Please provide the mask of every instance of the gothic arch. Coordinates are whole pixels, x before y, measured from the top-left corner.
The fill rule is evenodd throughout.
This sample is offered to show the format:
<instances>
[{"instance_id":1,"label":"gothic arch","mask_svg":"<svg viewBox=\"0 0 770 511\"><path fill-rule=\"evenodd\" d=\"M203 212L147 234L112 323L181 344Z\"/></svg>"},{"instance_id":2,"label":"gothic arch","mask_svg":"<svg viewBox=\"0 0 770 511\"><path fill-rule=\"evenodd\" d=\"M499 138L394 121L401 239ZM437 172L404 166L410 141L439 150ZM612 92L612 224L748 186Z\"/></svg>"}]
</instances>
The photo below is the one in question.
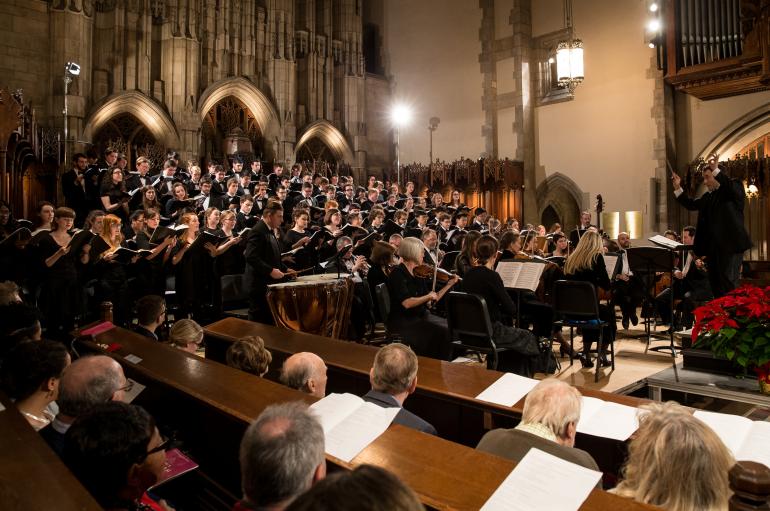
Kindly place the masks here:
<instances>
[{"instance_id":1,"label":"gothic arch","mask_svg":"<svg viewBox=\"0 0 770 511\"><path fill-rule=\"evenodd\" d=\"M338 162L353 163L354 159L352 150L348 142L342 133L329 122L325 120L318 120L308 125L301 133L295 146L295 155L300 148L310 140L314 138L318 138L331 150Z\"/></svg>"},{"instance_id":2,"label":"gothic arch","mask_svg":"<svg viewBox=\"0 0 770 511\"><path fill-rule=\"evenodd\" d=\"M210 110L216 106L219 102L229 96L233 96L245 105L254 117L263 135L267 140L269 134L277 133L280 122L279 115L272 102L259 88L246 78L240 77L232 77L215 82L206 89L201 96L198 103L198 112L202 121Z\"/></svg>"},{"instance_id":3,"label":"gothic arch","mask_svg":"<svg viewBox=\"0 0 770 511\"><path fill-rule=\"evenodd\" d=\"M556 213L564 230L567 231L579 221L580 208L582 192L576 183L572 179L561 173L557 172L550 175L542 182L537 186L536 193L538 208L538 218L543 218L543 215L547 208Z\"/></svg>"},{"instance_id":4,"label":"gothic arch","mask_svg":"<svg viewBox=\"0 0 770 511\"><path fill-rule=\"evenodd\" d=\"M173 121L160 104L138 91L123 91L109 97L95 106L91 114L87 119L83 136L84 140L90 141L109 120L121 114L127 113L132 115L143 123L158 142L168 148L180 148L179 134Z\"/></svg>"},{"instance_id":5,"label":"gothic arch","mask_svg":"<svg viewBox=\"0 0 770 511\"><path fill-rule=\"evenodd\" d=\"M738 118L723 129L709 142L695 158L704 158L715 152L719 154L721 159L727 159L731 158L744 147L763 135L770 131L770 102Z\"/></svg>"}]
</instances>

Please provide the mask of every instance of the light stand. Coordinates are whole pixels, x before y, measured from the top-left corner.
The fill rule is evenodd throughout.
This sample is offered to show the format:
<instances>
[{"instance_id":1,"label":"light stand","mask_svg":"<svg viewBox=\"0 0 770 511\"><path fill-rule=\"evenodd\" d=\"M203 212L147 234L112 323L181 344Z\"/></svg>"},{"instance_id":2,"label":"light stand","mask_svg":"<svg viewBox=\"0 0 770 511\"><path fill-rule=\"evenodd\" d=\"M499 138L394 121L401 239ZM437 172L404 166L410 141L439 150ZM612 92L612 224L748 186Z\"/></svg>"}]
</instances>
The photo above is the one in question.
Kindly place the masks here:
<instances>
[{"instance_id":1,"label":"light stand","mask_svg":"<svg viewBox=\"0 0 770 511\"><path fill-rule=\"evenodd\" d=\"M80 73L80 67L77 63L69 62L65 66L65 73L63 78L64 88L64 107L63 111L64 127L64 161L66 166L68 159L68 146L69 142L68 129L68 94L69 86L72 82L74 77L78 76Z\"/></svg>"},{"instance_id":2,"label":"light stand","mask_svg":"<svg viewBox=\"0 0 770 511\"><path fill-rule=\"evenodd\" d=\"M437 128L441 120L437 117L430 117L429 122L428 128L430 135L430 139L429 162L430 176L430 180L431 186L433 183L432 175L433 159L433 133Z\"/></svg>"}]
</instances>

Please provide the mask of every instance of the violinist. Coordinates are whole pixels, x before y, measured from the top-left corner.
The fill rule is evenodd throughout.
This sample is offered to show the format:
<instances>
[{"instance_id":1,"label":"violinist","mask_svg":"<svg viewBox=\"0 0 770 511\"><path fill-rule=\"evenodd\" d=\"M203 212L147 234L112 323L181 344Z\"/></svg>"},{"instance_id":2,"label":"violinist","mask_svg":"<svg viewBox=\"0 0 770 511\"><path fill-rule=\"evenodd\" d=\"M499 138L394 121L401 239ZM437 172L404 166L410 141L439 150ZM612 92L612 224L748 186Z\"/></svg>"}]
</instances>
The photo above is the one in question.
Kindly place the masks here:
<instances>
[{"instance_id":1,"label":"violinist","mask_svg":"<svg viewBox=\"0 0 770 511\"><path fill-rule=\"evenodd\" d=\"M540 353L535 336L529 331L509 326L510 318L516 315L516 306L504 287L502 279L495 269L498 241L490 235L483 235L476 243L476 252L479 264L471 268L467 271L463 280L463 291L483 297L486 303L493 328L495 342L498 347L510 348L508 352L501 352L497 370L515 373L529 377L534 373L536 360Z\"/></svg>"},{"instance_id":2,"label":"violinist","mask_svg":"<svg viewBox=\"0 0 770 511\"><path fill-rule=\"evenodd\" d=\"M671 293L674 292L674 299L682 300L679 306L682 310L682 325L674 325L686 328L692 327L693 317L692 313L697 302L703 302L713 299L709 283L707 270L702 258L698 258L690 249L685 256L684 264L674 272L673 286L664 290L655 297L656 305L664 326L671 324ZM692 226L688 226L683 229L682 236L682 242L686 245L694 245L695 241L696 229Z\"/></svg>"},{"instance_id":3,"label":"violinist","mask_svg":"<svg viewBox=\"0 0 770 511\"><path fill-rule=\"evenodd\" d=\"M433 229L426 229L422 232L421 239L425 247L423 261L431 265L439 264L440 265L443 254L438 249L438 237L436 233Z\"/></svg>"},{"instance_id":4,"label":"violinist","mask_svg":"<svg viewBox=\"0 0 770 511\"><path fill-rule=\"evenodd\" d=\"M565 267L565 276L567 280L587 281L605 290L609 290L611 285L604 261L601 237L596 231L588 230L582 236L575 250L567 260ZM599 362L604 367L611 365L606 356L606 351L610 344L615 339L616 325L614 308L599 303L600 318L607 322L603 332L603 352L599 354ZM584 368L594 367L590 357L591 344L598 339L598 332L594 330L585 330L583 334L583 355L580 360Z\"/></svg>"},{"instance_id":5,"label":"violinist","mask_svg":"<svg viewBox=\"0 0 770 511\"><path fill-rule=\"evenodd\" d=\"M373 296L378 285L387 282L387 277L394 265L396 248L389 243L381 241L374 241L370 258L370 268L367 275L367 279L371 293ZM381 321L381 317L378 303L375 303L375 316L377 321Z\"/></svg>"},{"instance_id":6,"label":"violinist","mask_svg":"<svg viewBox=\"0 0 770 511\"><path fill-rule=\"evenodd\" d=\"M553 234L553 242L555 246L553 252L549 254L549 257L564 257L566 258L569 254L569 242L565 235L559 233Z\"/></svg>"},{"instance_id":7,"label":"violinist","mask_svg":"<svg viewBox=\"0 0 770 511\"><path fill-rule=\"evenodd\" d=\"M464 237L462 243L462 249L455 262L455 271L461 279L469 269L476 264L475 249L475 242L481 237L481 233L478 231L469 231Z\"/></svg>"},{"instance_id":8,"label":"violinist","mask_svg":"<svg viewBox=\"0 0 770 511\"><path fill-rule=\"evenodd\" d=\"M619 268L617 272L612 286L613 292L613 304L619 306L622 314L622 325L624 329L629 329L629 319L631 324L637 325L638 319L636 312L638 306L641 305L645 295L645 283L630 269L626 250L631 248L630 235L625 232L618 233L617 243L622 256L618 258Z\"/></svg>"},{"instance_id":9,"label":"violinist","mask_svg":"<svg viewBox=\"0 0 770 511\"><path fill-rule=\"evenodd\" d=\"M427 356L449 361L452 351L446 320L433 315L428 311L428 304L439 301L458 281L457 276L453 276L439 292L432 291L422 295L422 285L414 274L415 268L423 263L424 246L421 240L414 238L406 238L401 243L399 251L403 262L391 271L387 283L390 296L391 308L388 320L388 329L392 332L400 334L418 355Z\"/></svg>"}]
</instances>

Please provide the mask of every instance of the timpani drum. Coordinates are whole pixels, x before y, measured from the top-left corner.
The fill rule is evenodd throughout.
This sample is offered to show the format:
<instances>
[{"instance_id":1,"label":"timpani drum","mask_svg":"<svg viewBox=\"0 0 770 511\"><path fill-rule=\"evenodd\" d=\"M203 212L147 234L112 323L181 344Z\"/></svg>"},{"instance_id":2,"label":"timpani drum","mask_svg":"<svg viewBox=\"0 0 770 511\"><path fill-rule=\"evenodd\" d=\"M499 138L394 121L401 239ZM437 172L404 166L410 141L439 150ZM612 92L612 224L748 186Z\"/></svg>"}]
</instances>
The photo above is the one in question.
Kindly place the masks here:
<instances>
[{"instance_id":1,"label":"timpani drum","mask_svg":"<svg viewBox=\"0 0 770 511\"><path fill-rule=\"evenodd\" d=\"M300 276L295 281L268 285L267 300L276 324L286 329L319 335L332 338L345 338L353 297L353 279L349 277L338 278L330 273L320 275Z\"/></svg>"}]
</instances>

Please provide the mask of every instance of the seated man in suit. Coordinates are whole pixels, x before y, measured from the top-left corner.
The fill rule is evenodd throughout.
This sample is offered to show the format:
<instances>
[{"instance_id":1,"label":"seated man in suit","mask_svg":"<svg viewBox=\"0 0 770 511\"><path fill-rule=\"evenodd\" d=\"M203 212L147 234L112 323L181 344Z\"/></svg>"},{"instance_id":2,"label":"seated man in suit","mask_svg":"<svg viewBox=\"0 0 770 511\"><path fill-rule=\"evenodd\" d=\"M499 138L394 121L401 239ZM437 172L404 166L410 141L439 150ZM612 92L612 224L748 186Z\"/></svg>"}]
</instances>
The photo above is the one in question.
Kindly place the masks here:
<instances>
[{"instance_id":1,"label":"seated man in suit","mask_svg":"<svg viewBox=\"0 0 770 511\"><path fill-rule=\"evenodd\" d=\"M137 324L132 327L133 331L143 336L153 340L160 340L155 332L160 325L165 321L166 308L164 299L156 295L148 295L139 299L136 304L137 318Z\"/></svg>"},{"instance_id":2,"label":"seated man in suit","mask_svg":"<svg viewBox=\"0 0 770 511\"><path fill-rule=\"evenodd\" d=\"M414 352L406 345L399 343L392 343L381 348L376 354L373 366L370 371L371 390L363 396L364 400L385 408L396 407L401 408L393 422L427 433L436 435L437 431L432 425L407 410L403 409L403 404L406 398L415 391L417 382L418 360Z\"/></svg>"},{"instance_id":3,"label":"seated man in suit","mask_svg":"<svg viewBox=\"0 0 770 511\"><path fill-rule=\"evenodd\" d=\"M326 476L325 437L321 425L304 403L292 402L268 406L247 429L242 439L240 449L241 485L244 493L242 501L235 504L234 511L241 511L261 509L282 510L289 506L293 500Z\"/></svg>"},{"instance_id":4,"label":"seated man in suit","mask_svg":"<svg viewBox=\"0 0 770 511\"><path fill-rule=\"evenodd\" d=\"M581 395L577 389L562 381L554 378L548 378L537 384L526 396L521 423L513 429L497 429L487 432L479 443L476 449L519 462L531 448L535 448L575 464L598 471L598 466L590 454L574 447L576 427L580 417ZM601 480L596 487L601 489Z\"/></svg>"},{"instance_id":5,"label":"seated man in suit","mask_svg":"<svg viewBox=\"0 0 770 511\"><path fill-rule=\"evenodd\" d=\"M292 355L284 361L280 376L281 383L289 387L306 393L321 398L325 397L326 392L327 374L327 367L324 362L318 355L308 352L302 352Z\"/></svg>"},{"instance_id":6,"label":"seated man in suit","mask_svg":"<svg viewBox=\"0 0 770 511\"><path fill-rule=\"evenodd\" d=\"M130 390L132 384L128 383L120 364L108 356L99 355L97 356L87 356L74 361L63 374L59 384L59 392L57 400L59 411L55 418L50 424L38 432L55 452L61 456L63 450L65 435L74 421L80 416L90 412L95 406L111 401L122 401L124 392Z\"/></svg>"}]
</instances>

